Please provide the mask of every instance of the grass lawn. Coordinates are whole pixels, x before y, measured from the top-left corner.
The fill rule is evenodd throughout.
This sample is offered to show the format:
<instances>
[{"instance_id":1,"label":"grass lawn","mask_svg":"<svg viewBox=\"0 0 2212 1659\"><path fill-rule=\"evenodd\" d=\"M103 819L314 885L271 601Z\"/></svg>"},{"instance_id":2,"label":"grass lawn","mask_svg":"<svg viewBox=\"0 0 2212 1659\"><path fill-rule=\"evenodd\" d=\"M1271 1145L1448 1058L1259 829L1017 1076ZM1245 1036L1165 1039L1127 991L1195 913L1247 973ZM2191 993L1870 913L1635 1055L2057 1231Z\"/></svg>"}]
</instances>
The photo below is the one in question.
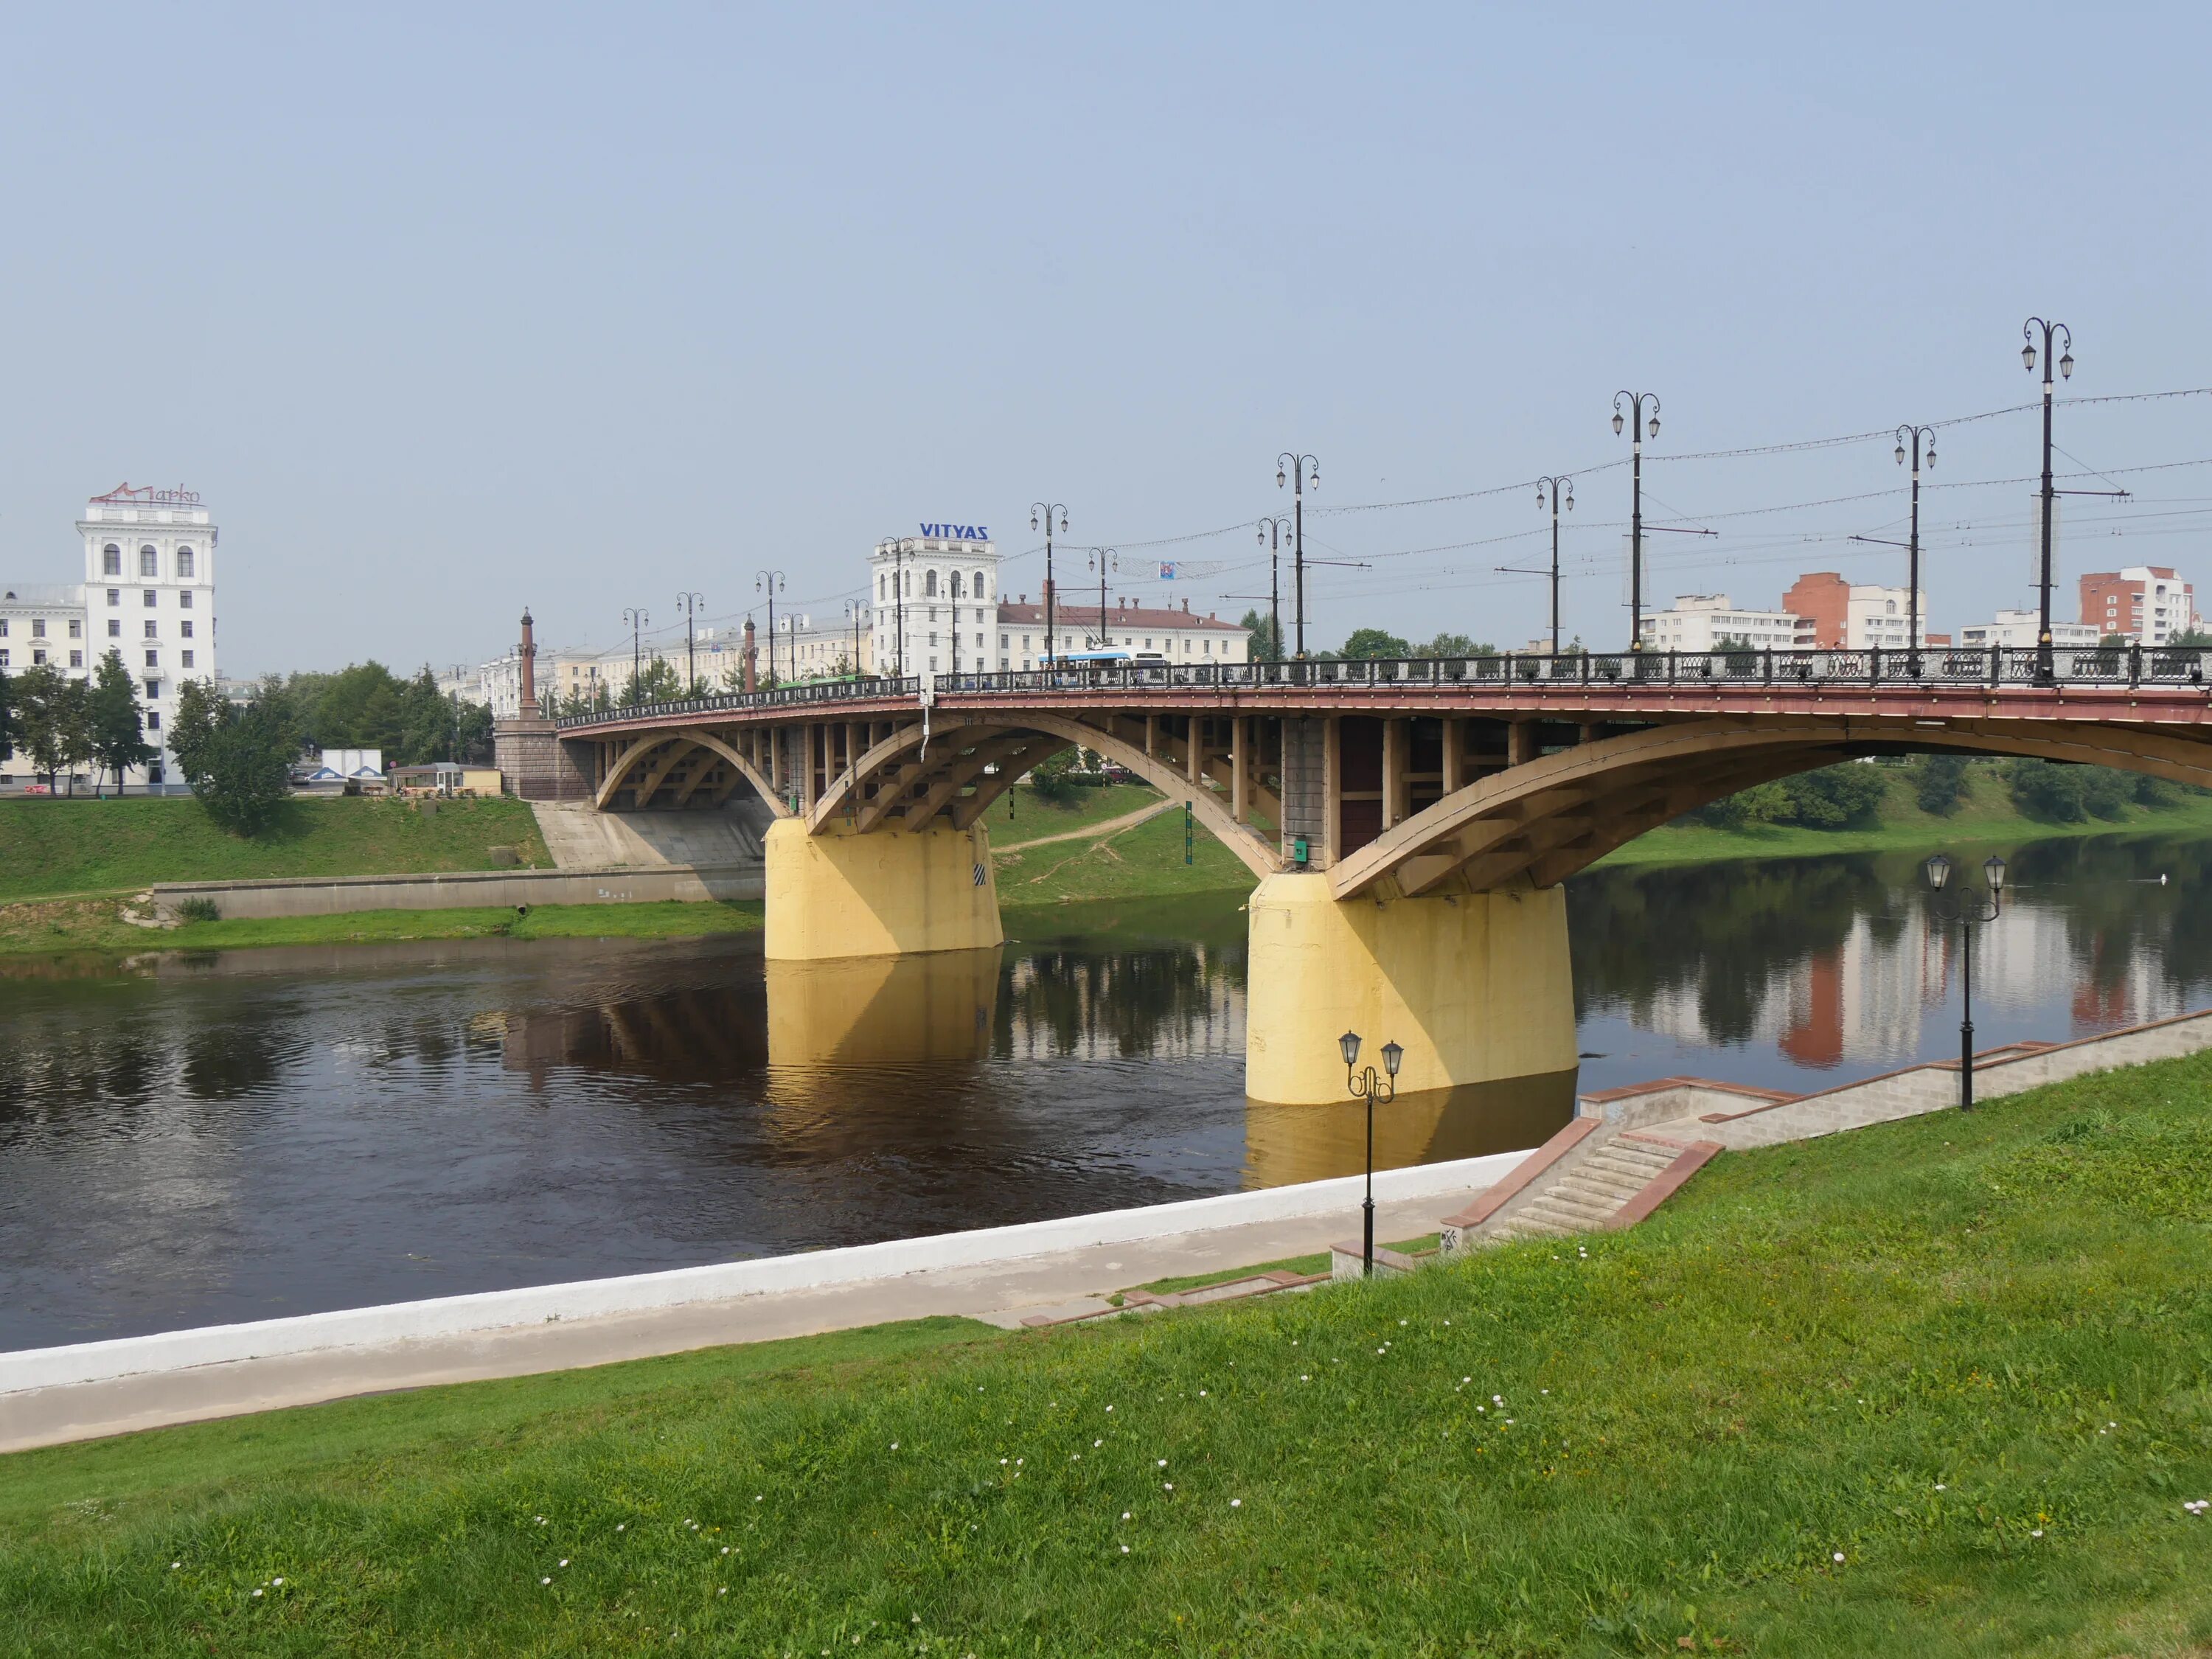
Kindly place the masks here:
<instances>
[{"instance_id":1,"label":"grass lawn","mask_svg":"<svg viewBox=\"0 0 2212 1659\"><path fill-rule=\"evenodd\" d=\"M1138 896L1161 896L1208 891L1249 891L1256 883L1245 865L1201 826L1194 826L1189 850L1192 862L1186 866L1183 817L1180 810L1159 815L1133 828L1100 838L1059 842L996 855L998 890L1002 905L1021 907Z\"/></svg>"},{"instance_id":2,"label":"grass lawn","mask_svg":"<svg viewBox=\"0 0 2212 1659\"><path fill-rule=\"evenodd\" d=\"M1914 799L1909 778L1892 772L1880 823L1869 828L1826 830L1769 823L1731 830L1691 824L1671 824L1647 833L1605 857L1595 867L1697 862L1747 857L1801 857L1869 850L1926 850L2125 831L2201 834L2212 828L2212 796L2190 796L2170 807L2154 809L2135 805L2123 820L2093 818L2069 823L2035 820L2021 814L1991 768L1970 767L1966 793L1952 813L1936 816L1922 810Z\"/></svg>"},{"instance_id":3,"label":"grass lawn","mask_svg":"<svg viewBox=\"0 0 2212 1659\"><path fill-rule=\"evenodd\" d=\"M1575 1245L1534 1240L1404 1279L1097 1327L989 1336L952 1321L360 1401L0 1458L0 1651L27 1654L1018 1654L2004 1656L2202 1654L2212 1638L2212 1520L2183 1506L2212 1496L2212 1060L2201 1056L1820 1141L1722 1158L1642 1228Z\"/></svg>"},{"instance_id":4,"label":"grass lawn","mask_svg":"<svg viewBox=\"0 0 2212 1659\"><path fill-rule=\"evenodd\" d=\"M1073 789L1063 799L1048 799L1037 794L1032 784L1024 780L1007 793L1013 798L1012 817L1003 800L985 820L994 845L1003 847L1079 830L1126 815L1158 803L1162 797L1147 785L1131 783Z\"/></svg>"},{"instance_id":5,"label":"grass lawn","mask_svg":"<svg viewBox=\"0 0 2212 1659\"><path fill-rule=\"evenodd\" d=\"M188 922L164 931L136 927L119 921L115 900L58 900L0 907L0 954L81 951L205 950L260 945L478 938L678 938L760 929L765 908L758 901L533 906L526 918L501 907L428 911L374 911L298 918Z\"/></svg>"},{"instance_id":6,"label":"grass lawn","mask_svg":"<svg viewBox=\"0 0 2212 1659\"><path fill-rule=\"evenodd\" d=\"M156 882L489 870L493 845L515 846L523 862L544 868L550 863L527 803L503 799L441 802L434 813L401 801L366 798L289 800L270 831L249 841L216 829L197 801L184 798L134 798L101 801L88 798L0 800L0 900L132 891Z\"/></svg>"}]
</instances>

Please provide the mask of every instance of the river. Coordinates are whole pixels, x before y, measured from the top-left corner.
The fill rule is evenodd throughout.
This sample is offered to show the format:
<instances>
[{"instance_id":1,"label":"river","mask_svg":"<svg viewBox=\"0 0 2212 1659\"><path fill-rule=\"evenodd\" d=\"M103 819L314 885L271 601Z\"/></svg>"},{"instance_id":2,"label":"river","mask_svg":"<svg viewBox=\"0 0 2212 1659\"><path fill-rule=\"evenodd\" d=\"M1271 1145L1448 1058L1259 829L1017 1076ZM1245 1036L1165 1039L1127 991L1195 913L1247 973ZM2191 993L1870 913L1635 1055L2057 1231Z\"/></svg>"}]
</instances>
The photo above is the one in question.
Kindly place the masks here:
<instances>
[{"instance_id":1,"label":"river","mask_svg":"<svg viewBox=\"0 0 2212 1659\"><path fill-rule=\"evenodd\" d=\"M726 1260L1150 1203L1356 1171L1362 1151L1359 1109L1271 1109L1243 1097L1243 916L1231 898L1104 904L1012 916L1006 947L955 957L764 970L757 936L695 941L474 941L149 955L130 962L0 957L0 1350ZM1682 1073L1806 1091L1956 1052L1956 933L1929 920L1917 859L1866 854L1588 872L1568 892L1582 1062L1576 1074L1404 1102L1377 1115L1377 1162L1384 1166L1534 1146L1571 1115L1574 1092ZM1978 1045L2087 1035L2212 1002L2212 842L2117 836L2030 844L2014 855L2004 915L1977 938Z\"/></svg>"}]
</instances>

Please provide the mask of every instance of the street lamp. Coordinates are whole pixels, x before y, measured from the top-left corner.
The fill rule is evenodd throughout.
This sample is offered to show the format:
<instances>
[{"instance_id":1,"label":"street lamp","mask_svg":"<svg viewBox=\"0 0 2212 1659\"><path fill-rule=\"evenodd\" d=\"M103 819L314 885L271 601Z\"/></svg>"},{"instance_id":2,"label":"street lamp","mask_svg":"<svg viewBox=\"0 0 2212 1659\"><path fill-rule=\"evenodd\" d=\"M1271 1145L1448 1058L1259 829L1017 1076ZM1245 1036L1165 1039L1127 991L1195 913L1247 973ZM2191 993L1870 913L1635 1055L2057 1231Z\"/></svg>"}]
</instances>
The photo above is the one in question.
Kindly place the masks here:
<instances>
[{"instance_id":1,"label":"street lamp","mask_svg":"<svg viewBox=\"0 0 2212 1659\"><path fill-rule=\"evenodd\" d=\"M1612 423L1617 436L1627 427L1632 445L1632 498L1631 565L1632 652L1641 652L1641 550L1643 529L1641 517L1641 451L1646 430L1645 403L1649 402L1648 434L1655 441L1660 430L1659 402L1656 395L1622 391L1616 393ZM1621 409L1621 399L1629 398L1629 410L1625 421Z\"/></svg>"},{"instance_id":2,"label":"street lamp","mask_svg":"<svg viewBox=\"0 0 2212 1659\"><path fill-rule=\"evenodd\" d=\"M1346 1066L1348 1091L1355 1097L1364 1098L1366 1106L1365 1192L1364 1199L1363 1277L1371 1277L1374 1252L1374 1204L1372 1195L1373 1151L1373 1114L1378 1093L1386 1105L1395 1099L1395 1080L1402 1062L1403 1048L1395 1042L1385 1044L1382 1051L1386 1076L1379 1079L1372 1065L1354 1076L1362 1040L1358 1034L1347 1030L1339 1039L1340 1053Z\"/></svg>"},{"instance_id":3,"label":"street lamp","mask_svg":"<svg viewBox=\"0 0 2212 1659\"><path fill-rule=\"evenodd\" d=\"M1054 629L1055 598L1053 574L1054 514L1059 514L1059 531L1064 534L1068 528L1067 510L1063 503L1036 501L1031 507L1031 528L1033 532L1039 528L1039 514L1042 515L1046 557L1044 585L1044 629L1047 638L1046 658L1055 665Z\"/></svg>"},{"instance_id":4,"label":"street lamp","mask_svg":"<svg viewBox=\"0 0 2212 1659\"><path fill-rule=\"evenodd\" d=\"M904 581L902 563L910 550L911 538L890 538L878 544L878 553L889 552L892 561L892 581L896 641L896 673L898 678L904 678L904 647L906 638L903 618Z\"/></svg>"},{"instance_id":5,"label":"street lamp","mask_svg":"<svg viewBox=\"0 0 2212 1659\"><path fill-rule=\"evenodd\" d=\"M1934 428L1906 424L1898 428L1894 460L1900 465L1910 460L1911 467L1910 540L1904 542L1853 534L1851 541L1909 549L1908 598L1908 673L1917 678L1921 673L1921 620L1919 613L1919 523L1921 476L1925 441L1924 462L1930 471L1936 463Z\"/></svg>"},{"instance_id":6,"label":"street lamp","mask_svg":"<svg viewBox=\"0 0 2212 1659\"><path fill-rule=\"evenodd\" d=\"M851 661L852 676L856 681L862 678L861 637L861 623L868 611L865 602L848 599L843 606L853 627L853 651Z\"/></svg>"},{"instance_id":7,"label":"street lamp","mask_svg":"<svg viewBox=\"0 0 2212 1659\"><path fill-rule=\"evenodd\" d=\"M2042 330L2044 367L2042 410L2041 517L2039 580L2040 601L2036 678L2039 683L2049 684L2055 678L2051 605L2053 578L2053 511L2052 431L2054 384L2051 376L2054 332L2063 338L2056 365L2062 378L2069 379L2074 362L2070 349L2070 329L2065 325L2033 317L2023 325L2023 368L2033 373L2037 364L2035 331Z\"/></svg>"},{"instance_id":8,"label":"street lamp","mask_svg":"<svg viewBox=\"0 0 2212 1659\"><path fill-rule=\"evenodd\" d=\"M1099 580L1100 605L1098 648L1104 649L1111 644L1108 634L1108 579L1109 569L1118 572L1118 550L1109 548L1092 549L1086 559L1086 568L1096 567Z\"/></svg>"},{"instance_id":9,"label":"street lamp","mask_svg":"<svg viewBox=\"0 0 2212 1659\"><path fill-rule=\"evenodd\" d=\"M686 617L687 643L687 673L685 692L686 697L696 695L698 683L696 672L696 641L693 620L698 609L703 605L703 595L696 592L680 592L677 600L680 612Z\"/></svg>"},{"instance_id":10,"label":"street lamp","mask_svg":"<svg viewBox=\"0 0 2212 1659\"><path fill-rule=\"evenodd\" d=\"M1310 483L1318 488L1318 462L1314 455L1285 451L1278 457L1278 489L1288 483L1293 488L1294 508L1292 518L1294 548L1294 616L1296 633L1296 657L1302 661L1306 656L1305 642L1304 561L1303 552L1303 490Z\"/></svg>"},{"instance_id":11,"label":"street lamp","mask_svg":"<svg viewBox=\"0 0 2212 1659\"><path fill-rule=\"evenodd\" d=\"M1560 650L1559 563L1560 513L1562 507L1571 513L1575 506L1572 478L1563 476L1540 477L1537 482L1537 506L1541 512L1548 503L1552 519L1552 546L1549 572L1499 567L1501 574L1548 574L1550 585L1550 617L1551 654L1556 659Z\"/></svg>"},{"instance_id":12,"label":"street lamp","mask_svg":"<svg viewBox=\"0 0 2212 1659\"><path fill-rule=\"evenodd\" d=\"M633 674L628 693L632 704L641 701L641 697L639 684L641 670L641 629L649 623L649 614L641 608L624 609L623 615L624 625L631 627L633 633Z\"/></svg>"},{"instance_id":13,"label":"street lamp","mask_svg":"<svg viewBox=\"0 0 2212 1659\"><path fill-rule=\"evenodd\" d=\"M763 592L767 594L768 623L769 637L769 674L770 680L781 684L776 674L775 646L775 600L776 593L783 589L786 574L777 570L767 570L757 573L757 592ZM796 676L795 646L794 641L793 666L794 680Z\"/></svg>"},{"instance_id":14,"label":"street lamp","mask_svg":"<svg viewBox=\"0 0 2212 1659\"><path fill-rule=\"evenodd\" d=\"M1997 918L2007 866L2002 857L1993 854L1983 865L1988 890L1986 902L1962 889L1951 907L1931 902L1931 909L1940 919L1960 923L1962 1013L1960 1109L1971 1110L1973 1105L1972 1078L1974 1054L1971 995L1972 930L1977 926ZM1952 860L1940 851L1926 860L1925 872L1931 890L1940 896L1945 890L1953 869Z\"/></svg>"},{"instance_id":15,"label":"street lamp","mask_svg":"<svg viewBox=\"0 0 2212 1659\"><path fill-rule=\"evenodd\" d=\"M1261 519L1256 525L1258 542L1269 547L1271 570L1269 658L1279 663L1282 659L1283 637L1279 618L1279 541L1282 530L1291 527L1291 520L1281 515L1273 515Z\"/></svg>"}]
</instances>

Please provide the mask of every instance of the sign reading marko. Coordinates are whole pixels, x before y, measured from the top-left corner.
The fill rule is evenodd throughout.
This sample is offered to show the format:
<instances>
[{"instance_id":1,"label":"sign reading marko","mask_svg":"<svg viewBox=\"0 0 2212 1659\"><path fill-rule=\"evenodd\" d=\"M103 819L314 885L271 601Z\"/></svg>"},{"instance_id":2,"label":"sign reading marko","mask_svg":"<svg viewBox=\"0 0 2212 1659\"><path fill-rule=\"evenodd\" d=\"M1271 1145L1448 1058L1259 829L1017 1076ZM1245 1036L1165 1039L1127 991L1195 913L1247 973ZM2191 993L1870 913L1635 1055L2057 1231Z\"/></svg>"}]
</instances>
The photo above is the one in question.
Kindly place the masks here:
<instances>
[{"instance_id":1,"label":"sign reading marko","mask_svg":"<svg viewBox=\"0 0 2212 1659\"><path fill-rule=\"evenodd\" d=\"M980 526L966 526L947 523L922 523L920 526L921 535L927 538L977 541L988 541L990 538L988 527Z\"/></svg>"}]
</instances>

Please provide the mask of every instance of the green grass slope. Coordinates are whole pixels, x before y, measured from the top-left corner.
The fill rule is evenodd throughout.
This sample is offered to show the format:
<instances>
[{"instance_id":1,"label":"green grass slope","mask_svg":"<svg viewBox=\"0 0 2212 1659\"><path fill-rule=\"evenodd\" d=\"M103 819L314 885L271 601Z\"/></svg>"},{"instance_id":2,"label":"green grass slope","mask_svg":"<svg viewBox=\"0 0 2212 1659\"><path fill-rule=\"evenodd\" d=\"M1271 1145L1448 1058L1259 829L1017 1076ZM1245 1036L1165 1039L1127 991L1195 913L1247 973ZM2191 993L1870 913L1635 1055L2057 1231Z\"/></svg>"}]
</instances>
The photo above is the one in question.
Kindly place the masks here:
<instances>
[{"instance_id":1,"label":"green grass slope","mask_svg":"<svg viewBox=\"0 0 2212 1659\"><path fill-rule=\"evenodd\" d=\"M213 880L479 870L491 868L490 847L515 846L526 863L550 864L528 804L504 799L444 802L432 813L399 801L362 798L288 800L274 827L252 841L231 836L214 825L197 801L184 797L120 799L21 799L0 801L0 900L131 890L158 881Z\"/></svg>"},{"instance_id":2,"label":"green grass slope","mask_svg":"<svg viewBox=\"0 0 2212 1659\"><path fill-rule=\"evenodd\" d=\"M1511 1246L1406 1279L1061 1332L988 1336L952 1322L367 1401L0 1459L0 1650L27 1654L980 1654L1997 1656L2201 1654L2212 1637L2212 1520L2184 1506L2212 1492L2212 1057L2202 1056L1846 1136L1718 1160L1654 1220L1629 1233Z\"/></svg>"},{"instance_id":3,"label":"green grass slope","mask_svg":"<svg viewBox=\"0 0 2212 1659\"><path fill-rule=\"evenodd\" d=\"M1249 890L1256 882L1243 863L1201 826L1193 826L1187 866L1183 816L1178 810L1164 813L1131 829L1100 837L1060 842L998 854L996 860L998 891L1002 906L1015 908L1139 896L1166 896L1195 892Z\"/></svg>"}]
</instances>

